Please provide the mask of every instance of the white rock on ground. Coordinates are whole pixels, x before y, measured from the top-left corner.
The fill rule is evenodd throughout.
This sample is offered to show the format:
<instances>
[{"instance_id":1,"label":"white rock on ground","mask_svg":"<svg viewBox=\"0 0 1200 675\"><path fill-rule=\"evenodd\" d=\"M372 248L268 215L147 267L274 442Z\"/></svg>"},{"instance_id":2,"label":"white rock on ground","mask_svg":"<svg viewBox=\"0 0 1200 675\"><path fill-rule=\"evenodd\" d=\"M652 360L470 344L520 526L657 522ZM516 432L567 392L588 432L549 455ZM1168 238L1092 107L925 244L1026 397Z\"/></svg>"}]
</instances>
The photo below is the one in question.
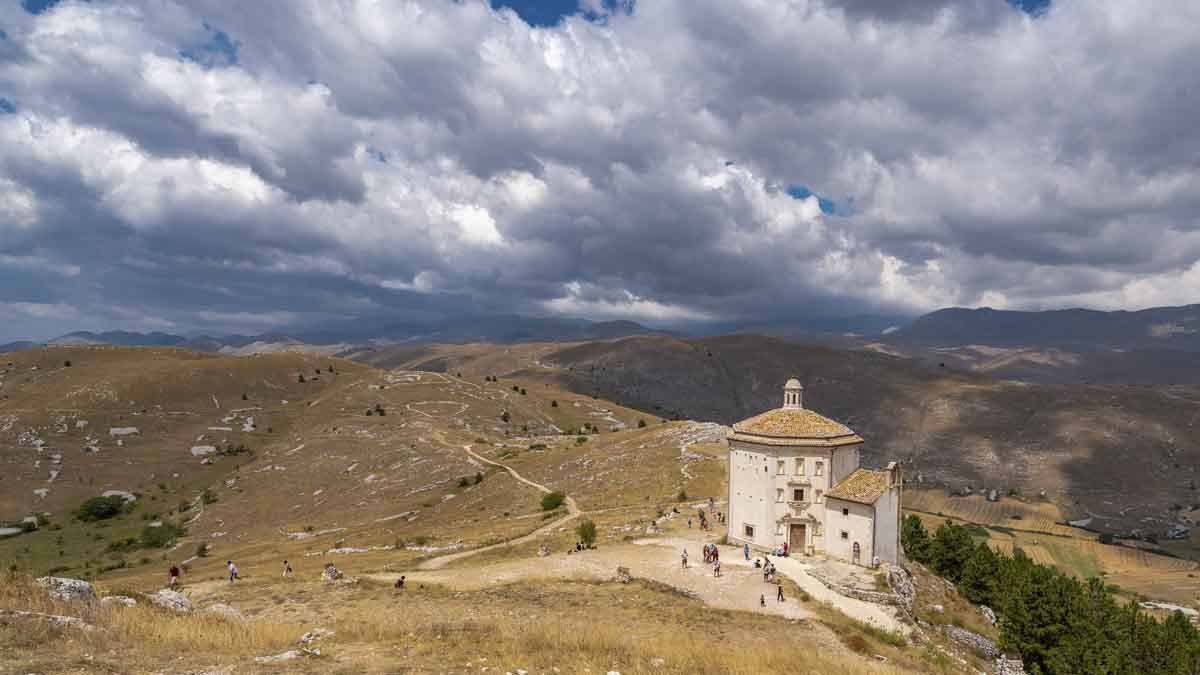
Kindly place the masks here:
<instances>
[{"instance_id":1,"label":"white rock on ground","mask_svg":"<svg viewBox=\"0 0 1200 675\"><path fill-rule=\"evenodd\" d=\"M118 596L108 596L101 598L100 602L102 606L111 606L132 607L137 605L137 601L133 598L126 596L116 595Z\"/></svg>"},{"instance_id":2,"label":"white rock on ground","mask_svg":"<svg viewBox=\"0 0 1200 675\"><path fill-rule=\"evenodd\" d=\"M82 601L87 602L94 601L96 597L92 585L85 581L67 578L47 576L36 579L37 583L45 589L51 597L66 601Z\"/></svg>"},{"instance_id":3,"label":"white rock on ground","mask_svg":"<svg viewBox=\"0 0 1200 675\"><path fill-rule=\"evenodd\" d=\"M190 600L181 593L167 589L163 589L151 594L145 594L146 599L154 605L177 612L187 612L191 610L192 606Z\"/></svg>"},{"instance_id":4,"label":"white rock on ground","mask_svg":"<svg viewBox=\"0 0 1200 675\"><path fill-rule=\"evenodd\" d=\"M191 455L198 457L216 453L217 449L215 446L207 445L201 446L194 446L190 449Z\"/></svg>"},{"instance_id":5,"label":"white rock on ground","mask_svg":"<svg viewBox=\"0 0 1200 675\"><path fill-rule=\"evenodd\" d=\"M138 434L139 432L138 427L113 427L115 428L110 428L109 433L111 437L117 437Z\"/></svg>"},{"instance_id":6,"label":"white rock on ground","mask_svg":"<svg viewBox=\"0 0 1200 675\"><path fill-rule=\"evenodd\" d=\"M255 657L255 663L272 663L293 660L301 657L302 653L297 650L290 650L276 655Z\"/></svg>"},{"instance_id":7,"label":"white rock on ground","mask_svg":"<svg viewBox=\"0 0 1200 675\"><path fill-rule=\"evenodd\" d=\"M136 501L136 496L131 492L119 490L107 490L101 493L101 497L111 497L118 496L125 500L127 503Z\"/></svg>"}]
</instances>

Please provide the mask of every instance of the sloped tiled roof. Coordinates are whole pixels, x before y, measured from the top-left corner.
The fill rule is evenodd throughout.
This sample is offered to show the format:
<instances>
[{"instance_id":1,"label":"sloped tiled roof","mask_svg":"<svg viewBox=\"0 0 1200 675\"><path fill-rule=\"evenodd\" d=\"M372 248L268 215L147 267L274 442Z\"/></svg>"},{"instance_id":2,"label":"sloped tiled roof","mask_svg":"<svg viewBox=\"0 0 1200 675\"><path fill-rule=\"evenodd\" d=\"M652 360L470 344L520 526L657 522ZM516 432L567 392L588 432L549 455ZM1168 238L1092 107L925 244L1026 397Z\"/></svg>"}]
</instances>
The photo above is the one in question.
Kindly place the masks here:
<instances>
[{"instance_id":1,"label":"sloped tiled roof","mask_svg":"<svg viewBox=\"0 0 1200 675\"><path fill-rule=\"evenodd\" d=\"M863 439L845 426L808 409L800 408L777 408L734 424L730 439L769 445L804 445L837 446L862 443Z\"/></svg>"},{"instance_id":2,"label":"sloped tiled roof","mask_svg":"<svg viewBox=\"0 0 1200 675\"><path fill-rule=\"evenodd\" d=\"M852 473L826 493L825 497L840 499L865 504L872 504L888 490L888 473L884 471L878 471L860 468Z\"/></svg>"}]
</instances>

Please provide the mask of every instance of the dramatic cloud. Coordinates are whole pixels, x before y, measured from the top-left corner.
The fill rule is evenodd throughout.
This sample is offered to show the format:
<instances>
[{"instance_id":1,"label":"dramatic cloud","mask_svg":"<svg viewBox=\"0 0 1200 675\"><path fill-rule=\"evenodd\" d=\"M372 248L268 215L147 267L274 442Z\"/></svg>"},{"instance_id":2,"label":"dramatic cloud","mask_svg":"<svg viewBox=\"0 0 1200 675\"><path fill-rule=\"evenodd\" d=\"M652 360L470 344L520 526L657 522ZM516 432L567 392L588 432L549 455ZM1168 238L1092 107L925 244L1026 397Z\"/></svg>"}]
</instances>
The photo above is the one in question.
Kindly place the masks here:
<instances>
[{"instance_id":1,"label":"dramatic cloud","mask_svg":"<svg viewBox=\"0 0 1200 675\"><path fill-rule=\"evenodd\" d=\"M922 311L946 305L1135 307L1193 301L1200 273L1200 6L1193 2L939 0L871 1L586 0L568 17L533 6L518 12L477 0L63 1L0 5L0 319L0 338L41 337L70 328L253 330L380 317L403 321L508 312L642 320L656 325Z\"/></svg>"}]
</instances>

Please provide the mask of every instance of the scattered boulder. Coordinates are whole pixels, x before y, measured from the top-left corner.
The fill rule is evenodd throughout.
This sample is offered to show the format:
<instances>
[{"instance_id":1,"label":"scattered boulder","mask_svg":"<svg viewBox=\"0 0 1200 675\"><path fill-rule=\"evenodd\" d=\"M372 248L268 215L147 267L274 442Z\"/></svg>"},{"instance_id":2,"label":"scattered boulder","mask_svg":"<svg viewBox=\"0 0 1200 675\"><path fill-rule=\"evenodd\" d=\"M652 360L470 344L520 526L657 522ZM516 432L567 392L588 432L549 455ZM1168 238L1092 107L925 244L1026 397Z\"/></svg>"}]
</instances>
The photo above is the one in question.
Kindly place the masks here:
<instances>
[{"instance_id":1,"label":"scattered boulder","mask_svg":"<svg viewBox=\"0 0 1200 675\"><path fill-rule=\"evenodd\" d=\"M319 639L331 636L336 633L332 630L318 627L303 634L299 640L299 644L306 646Z\"/></svg>"},{"instance_id":2,"label":"scattered boulder","mask_svg":"<svg viewBox=\"0 0 1200 675\"><path fill-rule=\"evenodd\" d=\"M120 595L115 596L107 596L100 599L101 606L133 607L137 605L137 601L131 597Z\"/></svg>"},{"instance_id":3,"label":"scattered boulder","mask_svg":"<svg viewBox=\"0 0 1200 675\"><path fill-rule=\"evenodd\" d=\"M623 566L618 566L616 573L616 581L623 584L627 584L632 582L633 578L628 568Z\"/></svg>"},{"instance_id":4,"label":"scattered boulder","mask_svg":"<svg viewBox=\"0 0 1200 675\"><path fill-rule=\"evenodd\" d=\"M46 576L37 579L37 583L47 590L48 594L55 599L66 601L76 601L91 602L95 600L96 596L92 585L85 581L60 577Z\"/></svg>"},{"instance_id":5,"label":"scattered boulder","mask_svg":"<svg viewBox=\"0 0 1200 675\"><path fill-rule=\"evenodd\" d=\"M322 579L325 581L336 581L344 578L344 574L331 563L327 563L322 573Z\"/></svg>"},{"instance_id":6,"label":"scattered boulder","mask_svg":"<svg viewBox=\"0 0 1200 675\"><path fill-rule=\"evenodd\" d=\"M944 607L939 604L933 604L930 608L933 612L940 613L944 613Z\"/></svg>"},{"instance_id":7,"label":"scattered boulder","mask_svg":"<svg viewBox=\"0 0 1200 675\"><path fill-rule=\"evenodd\" d=\"M163 589L151 594L145 594L145 598L154 605L177 612L187 612L191 610L192 606L190 600L181 593L167 589Z\"/></svg>"},{"instance_id":8,"label":"scattered boulder","mask_svg":"<svg viewBox=\"0 0 1200 675\"><path fill-rule=\"evenodd\" d=\"M218 451L215 446L207 445L201 446L194 446L189 450L193 456L199 457L214 454Z\"/></svg>"},{"instance_id":9,"label":"scattered boulder","mask_svg":"<svg viewBox=\"0 0 1200 675\"><path fill-rule=\"evenodd\" d=\"M997 624L997 618L994 611L989 607L985 605L979 607L984 618L989 624L993 626Z\"/></svg>"},{"instance_id":10,"label":"scattered boulder","mask_svg":"<svg viewBox=\"0 0 1200 675\"><path fill-rule=\"evenodd\" d=\"M235 608L226 604L220 603L207 606L203 610L204 612L223 616L227 618L241 621L246 619L241 612Z\"/></svg>"},{"instance_id":11,"label":"scattered boulder","mask_svg":"<svg viewBox=\"0 0 1200 675\"><path fill-rule=\"evenodd\" d=\"M255 663L273 663L292 660L302 657L302 652L295 650L291 650L275 655L255 657Z\"/></svg>"},{"instance_id":12,"label":"scattered boulder","mask_svg":"<svg viewBox=\"0 0 1200 675\"><path fill-rule=\"evenodd\" d=\"M994 675L1026 675L1026 671L1024 670L1023 663L1020 659L1011 658L1001 654L995 661Z\"/></svg>"},{"instance_id":13,"label":"scattered boulder","mask_svg":"<svg viewBox=\"0 0 1200 675\"><path fill-rule=\"evenodd\" d=\"M546 557L550 555L550 549L545 543L539 546L537 555L540 557Z\"/></svg>"},{"instance_id":14,"label":"scattered boulder","mask_svg":"<svg viewBox=\"0 0 1200 675\"><path fill-rule=\"evenodd\" d=\"M77 617L48 614L0 608L0 623L6 623L13 620L32 621L45 621L55 626L64 627L73 627L88 631L99 630L96 626L88 623Z\"/></svg>"}]
</instances>

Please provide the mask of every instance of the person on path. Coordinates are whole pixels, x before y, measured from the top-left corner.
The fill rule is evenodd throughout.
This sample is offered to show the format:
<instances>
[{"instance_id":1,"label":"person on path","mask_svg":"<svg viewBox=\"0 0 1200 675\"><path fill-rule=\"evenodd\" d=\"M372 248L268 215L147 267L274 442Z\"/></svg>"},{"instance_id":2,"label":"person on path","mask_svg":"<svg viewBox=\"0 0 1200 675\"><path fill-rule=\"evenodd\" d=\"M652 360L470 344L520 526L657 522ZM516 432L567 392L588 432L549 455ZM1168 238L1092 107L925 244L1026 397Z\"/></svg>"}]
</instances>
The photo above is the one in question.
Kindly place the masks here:
<instances>
[{"instance_id":1,"label":"person on path","mask_svg":"<svg viewBox=\"0 0 1200 675\"><path fill-rule=\"evenodd\" d=\"M765 595L760 594L760 607L764 608L766 607L765 596Z\"/></svg>"},{"instance_id":2,"label":"person on path","mask_svg":"<svg viewBox=\"0 0 1200 675\"><path fill-rule=\"evenodd\" d=\"M398 578L395 584L395 588L402 591L405 586L406 577L403 575Z\"/></svg>"},{"instance_id":3,"label":"person on path","mask_svg":"<svg viewBox=\"0 0 1200 675\"><path fill-rule=\"evenodd\" d=\"M687 525L690 530L692 527L692 520L690 517L687 521Z\"/></svg>"},{"instance_id":4,"label":"person on path","mask_svg":"<svg viewBox=\"0 0 1200 675\"><path fill-rule=\"evenodd\" d=\"M721 577L721 566L719 560L714 562L713 566L714 572L714 577Z\"/></svg>"},{"instance_id":5,"label":"person on path","mask_svg":"<svg viewBox=\"0 0 1200 675\"><path fill-rule=\"evenodd\" d=\"M169 587L174 588L178 585L178 581L180 576L180 571L177 565L172 565L169 569Z\"/></svg>"},{"instance_id":6,"label":"person on path","mask_svg":"<svg viewBox=\"0 0 1200 675\"><path fill-rule=\"evenodd\" d=\"M784 542L783 547L783 556L786 557L789 555L789 544L788 542Z\"/></svg>"},{"instance_id":7,"label":"person on path","mask_svg":"<svg viewBox=\"0 0 1200 675\"><path fill-rule=\"evenodd\" d=\"M748 544L749 543L745 543L743 548L744 556L747 561L751 560L750 559L750 550Z\"/></svg>"},{"instance_id":8,"label":"person on path","mask_svg":"<svg viewBox=\"0 0 1200 675\"><path fill-rule=\"evenodd\" d=\"M232 583L239 578L238 573L238 569L236 565L230 560L226 562L229 575L229 579L230 583Z\"/></svg>"},{"instance_id":9,"label":"person on path","mask_svg":"<svg viewBox=\"0 0 1200 675\"><path fill-rule=\"evenodd\" d=\"M293 575L293 570L290 565L288 560L283 560L283 570L282 574L283 578L291 578Z\"/></svg>"},{"instance_id":10,"label":"person on path","mask_svg":"<svg viewBox=\"0 0 1200 675\"><path fill-rule=\"evenodd\" d=\"M688 554L686 549L683 549L681 556L681 564L682 568L686 569L688 565Z\"/></svg>"},{"instance_id":11,"label":"person on path","mask_svg":"<svg viewBox=\"0 0 1200 675\"><path fill-rule=\"evenodd\" d=\"M780 583L777 588L777 601L781 603L784 602L784 596L782 588L782 583Z\"/></svg>"}]
</instances>

